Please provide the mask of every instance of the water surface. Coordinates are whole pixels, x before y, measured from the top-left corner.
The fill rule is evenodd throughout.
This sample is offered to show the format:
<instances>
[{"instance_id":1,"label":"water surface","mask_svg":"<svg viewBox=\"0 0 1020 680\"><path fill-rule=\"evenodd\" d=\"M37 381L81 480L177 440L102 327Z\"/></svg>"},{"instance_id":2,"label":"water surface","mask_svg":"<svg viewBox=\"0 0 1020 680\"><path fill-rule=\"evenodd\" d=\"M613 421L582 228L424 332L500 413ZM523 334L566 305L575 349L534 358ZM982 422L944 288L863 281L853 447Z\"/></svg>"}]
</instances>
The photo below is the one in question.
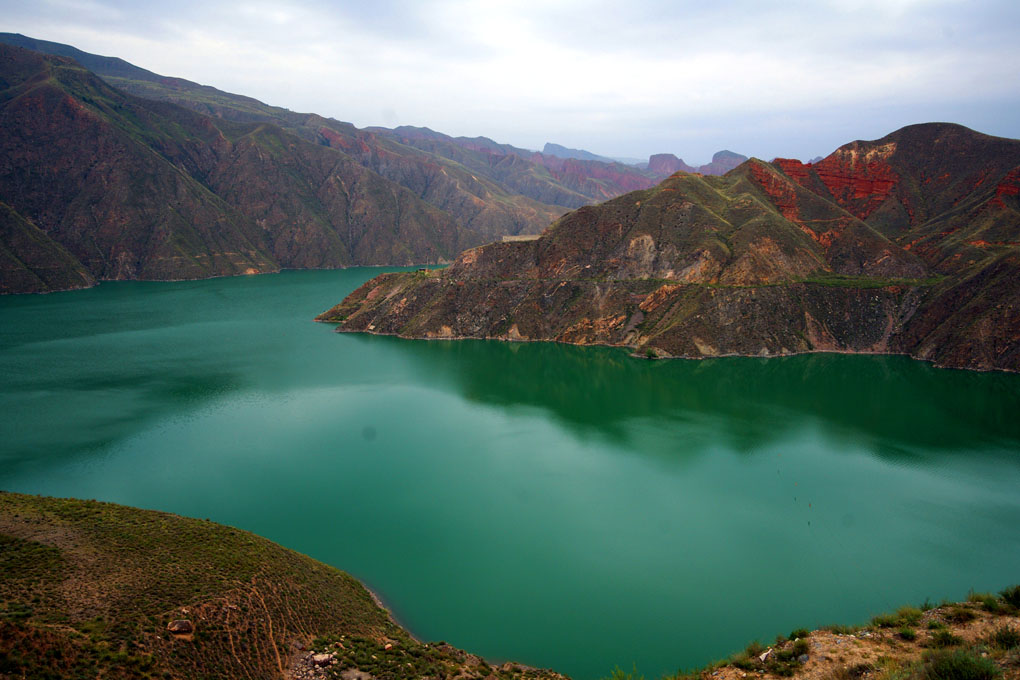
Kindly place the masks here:
<instances>
[{"instance_id":1,"label":"water surface","mask_svg":"<svg viewBox=\"0 0 1020 680\"><path fill-rule=\"evenodd\" d=\"M770 639L795 627L858 621L908 602L963 597L969 589L996 590L1020 579L1020 376L941 370L905 358L816 355L770 360L643 361L614 349L472 341L421 342L337 333L310 320L380 269L351 269L174 283L109 283L87 291L0 298L0 489L98 499L208 518L255 532L349 571L378 592L418 637L445 640L496 660L511 658L590 680L634 664L649 678L726 655L754 638Z\"/></svg>"}]
</instances>

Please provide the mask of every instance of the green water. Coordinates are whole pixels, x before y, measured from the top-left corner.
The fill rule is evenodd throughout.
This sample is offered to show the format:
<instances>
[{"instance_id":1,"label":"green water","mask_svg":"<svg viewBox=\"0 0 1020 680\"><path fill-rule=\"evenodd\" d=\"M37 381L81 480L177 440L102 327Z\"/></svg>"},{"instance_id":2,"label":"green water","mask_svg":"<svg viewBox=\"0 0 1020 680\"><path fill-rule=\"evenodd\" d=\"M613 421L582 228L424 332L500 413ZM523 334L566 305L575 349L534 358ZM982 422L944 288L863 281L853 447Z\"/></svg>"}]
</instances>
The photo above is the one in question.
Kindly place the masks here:
<instances>
[{"instance_id":1,"label":"green water","mask_svg":"<svg viewBox=\"0 0 1020 680\"><path fill-rule=\"evenodd\" d=\"M855 622L905 603L964 597L968 589L995 590L1020 580L1020 376L939 370L904 358L819 355L767 360L643 361L611 349L488 342L425 342L340 334L310 319L380 270L360 269L174 283L116 283L81 292L0 298L0 488L29 493L94 498L202 517L247 529L354 573L384 597L400 620L422 639L442 639L497 660L511 658L589 680L634 663L648 677L706 662L795 627Z\"/></svg>"}]
</instances>

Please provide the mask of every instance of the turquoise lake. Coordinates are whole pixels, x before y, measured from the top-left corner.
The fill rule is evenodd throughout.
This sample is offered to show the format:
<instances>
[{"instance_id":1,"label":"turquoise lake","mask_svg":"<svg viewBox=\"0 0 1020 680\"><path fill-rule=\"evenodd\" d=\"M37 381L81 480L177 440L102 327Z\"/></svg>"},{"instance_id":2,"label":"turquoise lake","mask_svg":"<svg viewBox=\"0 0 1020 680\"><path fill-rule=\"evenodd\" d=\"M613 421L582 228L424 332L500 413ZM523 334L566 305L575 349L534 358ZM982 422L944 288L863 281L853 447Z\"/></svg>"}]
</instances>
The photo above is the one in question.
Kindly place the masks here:
<instances>
[{"instance_id":1,"label":"turquoise lake","mask_svg":"<svg viewBox=\"0 0 1020 680\"><path fill-rule=\"evenodd\" d=\"M104 500L205 518L249 530L355 574L380 595L403 624L420 638L448 642L495 660L513 659L590 680L633 665L649 679L728 655L754 639L769 640L796 627L858 622L904 604L966 597L968 590L994 591L1020 581L1020 375L940 370L903 357L809 355L789 358L645 361L615 349L476 341L428 342L338 333L311 320L381 269L350 269L172 283L109 283L86 291L0 298L0 490Z\"/></svg>"}]
</instances>

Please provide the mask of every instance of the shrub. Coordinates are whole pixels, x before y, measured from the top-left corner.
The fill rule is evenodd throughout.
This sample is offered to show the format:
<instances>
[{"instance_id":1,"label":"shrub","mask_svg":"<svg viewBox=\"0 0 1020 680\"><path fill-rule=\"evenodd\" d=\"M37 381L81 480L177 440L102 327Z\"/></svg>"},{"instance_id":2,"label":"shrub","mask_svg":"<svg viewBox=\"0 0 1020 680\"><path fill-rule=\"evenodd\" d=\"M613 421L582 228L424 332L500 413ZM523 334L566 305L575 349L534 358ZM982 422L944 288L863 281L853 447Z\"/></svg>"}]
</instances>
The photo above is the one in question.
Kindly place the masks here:
<instances>
[{"instance_id":1,"label":"shrub","mask_svg":"<svg viewBox=\"0 0 1020 680\"><path fill-rule=\"evenodd\" d=\"M848 635L858 633L862 628L862 626L851 626L839 624L825 626L823 629L836 634Z\"/></svg>"},{"instance_id":2,"label":"shrub","mask_svg":"<svg viewBox=\"0 0 1020 680\"><path fill-rule=\"evenodd\" d=\"M1020 608L1020 584L1018 584L1005 589L999 593L1003 601L1015 608Z\"/></svg>"},{"instance_id":3,"label":"shrub","mask_svg":"<svg viewBox=\"0 0 1020 680\"><path fill-rule=\"evenodd\" d=\"M904 606L897 610L896 614L901 623L905 625L916 625L920 620L923 612L917 608L909 606Z\"/></svg>"},{"instance_id":4,"label":"shrub","mask_svg":"<svg viewBox=\"0 0 1020 680\"><path fill-rule=\"evenodd\" d=\"M632 667L632 671L628 672L623 671L619 666L615 667L608 679L604 680L644 680L644 676L639 674L636 669L636 664Z\"/></svg>"},{"instance_id":5,"label":"shrub","mask_svg":"<svg viewBox=\"0 0 1020 680\"><path fill-rule=\"evenodd\" d=\"M891 628L897 626L899 623L899 618L892 614L882 614L872 618L872 624L878 627L885 628Z\"/></svg>"},{"instance_id":6,"label":"shrub","mask_svg":"<svg viewBox=\"0 0 1020 680\"><path fill-rule=\"evenodd\" d=\"M876 669L872 664L863 663L848 667L840 667L832 671L828 676L827 680L858 680Z\"/></svg>"},{"instance_id":7,"label":"shrub","mask_svg":"<svg viewBox=\"0 0 1020 680\"><path fill-rule=\"evenodd\" d=\"M753 670L760 662L759 657L765 650L764 646L758 641L753 641L741 652L731 657L731 663L738 668L745 670Z\"/></svg>"},{"instance_id":8,"label":"shrub","mask_svg":"<svg viewBox=\"0 0 1020 680\"><path fill-rule=\"evenodd\" d=\"M1008 650L1020 647L1020 634L1017 630L1007 626L1001 626L992 632L989 637L989 641L993 646Z\"/></svg>"},{"instance_id":9,"label":"shrub","mask_svg":"<svg viewBox=\"0 0 1020 680\"><path fill-rule=\"evenodd\" d=\"M978 657L966 650L934 652L927 659L922 672L922 680L995 680L1001 676L1001 672L990 659Z\"/></svg>"},{"instance_id":10,"label":"shrub","mask_svg":"<svg viewBox=\"0 0 1020 680\"><path fill-rule=\"evenodd\" d=\"M792 631L789 636L789 639L795 640L799 638L806 638L810 636L810 631L803 628L799 628Z\"/></svg>"},{"instance_id":11,"label":"shrub","mask_svg":"<svg viewBox=\"0 0 1020 680\"><path fill-rule=\"evenodd\" d=\"M959 606L950 607L950 610L944 614L945 618L950 621L956 623L966 623L976 618L976 614L972 610Z\"/></svg>"},{"instance_id":12,"label":"shrub","mask_svg":"<svg viewBox=\"0 0 1020 680\"><path fill-rule=\"evenodd\" d=\"M916 632L912 628L905 626L900 628L897 634L902 639L908 641L914 641L917 636Z\"/></svg>"},{"instance_id":13,"label":"shrub","mask_svg":"<svg viewBox=\"0 0 1020 680\"><path fill-rule=\"evenodd\" d=\"M937 648L944 648L958 645L963 642L962 638L952 634L948 629L939 629L933 633L930 642L930 646Z\"/></svg>"}]
</instances>

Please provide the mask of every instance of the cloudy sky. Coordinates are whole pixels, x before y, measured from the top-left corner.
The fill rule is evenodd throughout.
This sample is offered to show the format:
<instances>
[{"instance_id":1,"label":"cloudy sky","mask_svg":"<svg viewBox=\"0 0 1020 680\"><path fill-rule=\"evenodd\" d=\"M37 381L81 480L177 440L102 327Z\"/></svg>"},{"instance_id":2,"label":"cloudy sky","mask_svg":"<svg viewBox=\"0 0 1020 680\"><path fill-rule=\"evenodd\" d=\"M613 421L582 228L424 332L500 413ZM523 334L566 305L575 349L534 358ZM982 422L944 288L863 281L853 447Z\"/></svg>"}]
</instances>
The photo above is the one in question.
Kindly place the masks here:
<instances>
[{"instance_id":1,"label":"cloudy sky","mask_svg":"<svg viewBox=\"0 0 1020 680\"><path fill-rule=\"evenodd\" d=\"M722 147L768 159L777 156L812 158L853 139L874 139L907 124L936 120L955 121L990 134L1020 138L1020 3L1016 0L738 0L713 2L677 0L276 0L272 1L180 0L148 3L141 0L0 0L0 30L70 44L89 52L120 57L161 74L179 76L296 110L315 112L359 125L422 125L453 135L483 136L529 148L541 148L547 140L616 157L643 157L656 152L674 152L693 165L705 162Z\"/></svg>"}]
</instances>

